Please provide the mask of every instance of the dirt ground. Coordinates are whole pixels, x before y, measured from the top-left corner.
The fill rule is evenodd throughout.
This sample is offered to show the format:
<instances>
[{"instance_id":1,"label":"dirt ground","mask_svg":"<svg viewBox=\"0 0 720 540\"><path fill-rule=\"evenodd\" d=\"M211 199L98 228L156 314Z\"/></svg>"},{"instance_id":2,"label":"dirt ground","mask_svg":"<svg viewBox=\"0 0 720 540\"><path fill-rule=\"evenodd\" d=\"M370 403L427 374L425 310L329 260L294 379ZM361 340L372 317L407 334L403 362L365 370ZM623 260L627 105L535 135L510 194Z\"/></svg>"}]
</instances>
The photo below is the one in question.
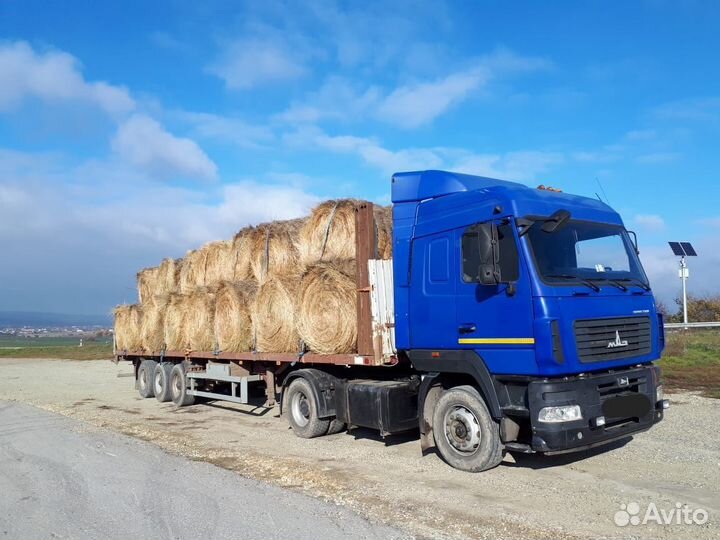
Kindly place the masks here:
<instances>
[{"instance_id":1,"label":"dirt ground","mask_svg":"<svg viewBox=\"0 0 720 540\"><path fill-rule=\"evenodd\" d=\"M310 440L295 438L284 419L277 418L279 411L224 403L204 404L183 408L140 398L134 388L131 365L106 361L77 361L0 359L0 400L20 401L152 442L169 452L213 463L246 476L304 492L348 507L374 521L392 524L422 538L628 538L695 539L720 537L720 401L688 393L671 394L672 405L662 423L628 443L589 452L556 457L508 456L500 467L477 475L453 470L433 454L422 457L416 435L381 439L371 431L361 430ZM710 519L703 525L615 525L614 517L623 506L635 502L641 507L641 519L651 502L660 510L671 511L679 503L708 511Z\"/></svg>"}]
</instances>

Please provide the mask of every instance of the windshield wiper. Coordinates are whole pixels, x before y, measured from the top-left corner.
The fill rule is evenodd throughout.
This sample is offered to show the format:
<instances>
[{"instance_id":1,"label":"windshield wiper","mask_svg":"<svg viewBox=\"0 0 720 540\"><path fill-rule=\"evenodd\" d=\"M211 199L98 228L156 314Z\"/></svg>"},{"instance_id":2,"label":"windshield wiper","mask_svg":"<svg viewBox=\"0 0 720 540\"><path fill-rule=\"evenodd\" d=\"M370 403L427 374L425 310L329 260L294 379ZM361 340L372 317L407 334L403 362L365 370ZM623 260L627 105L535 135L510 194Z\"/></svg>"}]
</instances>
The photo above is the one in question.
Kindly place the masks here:
<instances>
[{"instance_id":1,"label":"windshield wiper","mask_svg":"<svg viewBox=\"0 0 720 540\"><path fill-rule=\"evenodd\" d=\"M602 281L607 282L618 288L622 291L626 291L629 289L628 288L617 280L609 278L601 277L603 278L588 278L589 281Z\"/></svg>"},{"instance_id":2,"label":"windshield wiper","mask_svg":"<svg viewBox=\"0 0 720 540\"><path fill-rule=\"evenodd\" d=\"M639 287L646 291L650 291L651 290L650 286L649 286L640 280L636 278L618 278L617 281L626 282L631 283L631 284Z\"/></svg>"},{"instance_id":3,"label":"windshield wiper","mask_svg":"<svg viewBox=\"0 0 720 540\"><path fill-rule=\"evenodd\" d=\"M600 292L600 287L588 280L575 275L569 274L552 274L544 276L550 278L571 279L575 279L582 284L587 286L596 292Z\"/></svg>"}]
</instances>

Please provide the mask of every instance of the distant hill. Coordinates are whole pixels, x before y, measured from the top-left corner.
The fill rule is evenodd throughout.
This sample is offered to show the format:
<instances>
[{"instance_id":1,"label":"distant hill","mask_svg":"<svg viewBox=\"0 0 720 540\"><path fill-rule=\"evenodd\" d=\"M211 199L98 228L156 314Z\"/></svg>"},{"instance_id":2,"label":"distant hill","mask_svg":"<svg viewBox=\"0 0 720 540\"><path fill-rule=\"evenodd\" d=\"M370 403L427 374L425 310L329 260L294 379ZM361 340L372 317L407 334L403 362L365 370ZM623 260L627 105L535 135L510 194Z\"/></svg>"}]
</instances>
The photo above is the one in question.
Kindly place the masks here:
<instances>
[{"instance_id":1,"label":"distant hill","mask_svg":"<svg viewBox=\"0 0 720 540\"><path fill-rule=\"evenodd\" d=\"M39 327L99 326L108 327L112 325L112 319L110 315L86 315L54 313L12 311L0 311L0 327L18 327L22 326Z\"/></svg>"}]
</instances>

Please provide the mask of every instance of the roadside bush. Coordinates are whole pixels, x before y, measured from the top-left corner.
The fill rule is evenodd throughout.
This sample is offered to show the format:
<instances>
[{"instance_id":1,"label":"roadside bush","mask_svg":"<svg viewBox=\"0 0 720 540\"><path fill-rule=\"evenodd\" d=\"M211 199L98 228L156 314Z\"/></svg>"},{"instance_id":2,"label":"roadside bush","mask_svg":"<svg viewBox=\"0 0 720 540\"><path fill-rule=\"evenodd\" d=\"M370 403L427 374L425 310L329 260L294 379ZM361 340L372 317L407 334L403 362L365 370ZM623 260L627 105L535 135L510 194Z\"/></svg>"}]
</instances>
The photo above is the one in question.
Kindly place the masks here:
<instances>
[{"instance_id":1,"label":"roadside bush","mask_svg":"<svg viewBox=\"0 0 720 540\"><path fill-rule=\"evenodd\" d=\"M688 295L688 322L720 322L720 295L706 295L702 296ZM670 315L667 311L667 307L662 302L658 302L658 308L664 315L667 322L683 322L683 306L682 297L677 297L675 301L678 311Z\"/></svg>"}]
</instances>

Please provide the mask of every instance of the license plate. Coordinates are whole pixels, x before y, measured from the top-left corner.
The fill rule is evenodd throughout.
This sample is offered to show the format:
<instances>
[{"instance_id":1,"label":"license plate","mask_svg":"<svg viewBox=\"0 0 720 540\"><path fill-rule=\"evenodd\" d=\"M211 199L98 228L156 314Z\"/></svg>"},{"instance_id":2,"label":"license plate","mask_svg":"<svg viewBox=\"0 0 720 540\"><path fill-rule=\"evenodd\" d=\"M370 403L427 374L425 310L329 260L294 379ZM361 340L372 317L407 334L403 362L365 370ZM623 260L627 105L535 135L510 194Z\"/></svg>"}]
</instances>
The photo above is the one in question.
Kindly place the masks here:
<instances>
[{"instance_id":1,"label":"license plate","mask_svg":"<svg viewBox=\"0 0 720 540\"><path fill-rule=\"evenodd\" d=\"M602 409L604 416L608 418L619 418L642 417L646 415L651 410L651 403L649 398L642 394L634 394L630 395L618 396L607 399L603 404Z\"/></svg>"}]
</instances>

